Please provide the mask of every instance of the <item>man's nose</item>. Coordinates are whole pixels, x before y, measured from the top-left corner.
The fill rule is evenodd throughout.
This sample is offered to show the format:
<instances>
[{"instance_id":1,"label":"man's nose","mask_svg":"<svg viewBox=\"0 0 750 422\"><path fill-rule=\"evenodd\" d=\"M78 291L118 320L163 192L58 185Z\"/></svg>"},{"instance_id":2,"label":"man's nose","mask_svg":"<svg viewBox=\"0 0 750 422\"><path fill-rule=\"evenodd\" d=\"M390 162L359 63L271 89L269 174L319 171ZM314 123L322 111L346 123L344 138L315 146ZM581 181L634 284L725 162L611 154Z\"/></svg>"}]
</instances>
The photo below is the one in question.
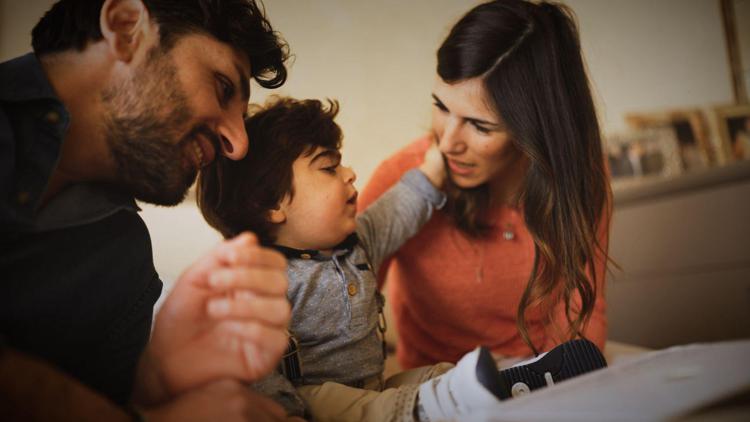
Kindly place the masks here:
<instances>
[{"instance_id":1,"label":"man's nose","mask_svg":"<svg viewBox=\"0 0 750 422\"><path fill-rule=\"evenodd\" d=\"M245 127L243 113L238 113L222 121L218 129L219 134L221 138L221 146L222 154L233 160L240 160L248 153L249 143Z\"/></svg>"}]
</instances>

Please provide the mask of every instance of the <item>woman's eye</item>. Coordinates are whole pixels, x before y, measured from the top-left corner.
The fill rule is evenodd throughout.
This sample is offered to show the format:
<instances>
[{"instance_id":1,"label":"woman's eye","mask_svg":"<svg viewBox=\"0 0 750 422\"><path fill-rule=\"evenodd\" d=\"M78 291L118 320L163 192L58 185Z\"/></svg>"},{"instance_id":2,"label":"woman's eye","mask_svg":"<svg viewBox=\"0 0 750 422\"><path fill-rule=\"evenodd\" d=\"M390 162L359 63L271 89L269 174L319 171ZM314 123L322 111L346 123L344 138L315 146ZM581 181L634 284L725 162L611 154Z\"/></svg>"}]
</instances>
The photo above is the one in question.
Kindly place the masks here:
<instances>
[{"instance_id":1,"label":"woman's eye","mask_svg":"<svg viewBox=\"0 0 750 422\"><path fill-rule=\"evenodd\" d=\"M483 126L474 123L472 124L476 131L482 134L488 134L491 130Z\"/></svg>"}]
</instances>

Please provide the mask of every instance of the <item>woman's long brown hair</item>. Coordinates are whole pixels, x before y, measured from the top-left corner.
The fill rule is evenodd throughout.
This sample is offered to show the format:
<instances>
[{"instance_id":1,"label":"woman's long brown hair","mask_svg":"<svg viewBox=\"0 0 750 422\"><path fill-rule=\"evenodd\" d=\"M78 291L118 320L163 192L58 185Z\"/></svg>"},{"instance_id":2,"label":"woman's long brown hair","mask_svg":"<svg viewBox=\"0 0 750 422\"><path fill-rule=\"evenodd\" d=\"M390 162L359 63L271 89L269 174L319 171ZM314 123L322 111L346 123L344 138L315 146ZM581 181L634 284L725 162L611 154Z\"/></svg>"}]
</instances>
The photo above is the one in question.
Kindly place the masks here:
<instances>
[{"instance_id":1,"label":"woman's long brown hair","mask_svg":"<svg viewBox=\"0 0 750 422\"><path fill-rule=\"evenodd\" d=\"M580 337L592 314L597 294L595 263L598 253L607 260L606 245L600 245L597 236L601 224L608 222L610 190L604 164L599 126L581 54L577 28L571 11L561 4L533 3L521 0L500 0L476 6L456 24L438 51L438 74L447 84L478 77L482 78L488 98L509 128L514 145L529 162L518 197L523 210L526 225L534 241L535 253L534 265L517 310L518 331L534 353L538 352L527 331L527 312L532 307L542 308L545 322L552 325L555 306L562 301L569 326L568 338ZM446 210L460 229L472 236L482 236L491 228L485 218L490 203L487 185L462 190L450 182L447 187L449 200ZM576 303L576 296L580 297L580 307Z\"/></svg>"}]
</instances>

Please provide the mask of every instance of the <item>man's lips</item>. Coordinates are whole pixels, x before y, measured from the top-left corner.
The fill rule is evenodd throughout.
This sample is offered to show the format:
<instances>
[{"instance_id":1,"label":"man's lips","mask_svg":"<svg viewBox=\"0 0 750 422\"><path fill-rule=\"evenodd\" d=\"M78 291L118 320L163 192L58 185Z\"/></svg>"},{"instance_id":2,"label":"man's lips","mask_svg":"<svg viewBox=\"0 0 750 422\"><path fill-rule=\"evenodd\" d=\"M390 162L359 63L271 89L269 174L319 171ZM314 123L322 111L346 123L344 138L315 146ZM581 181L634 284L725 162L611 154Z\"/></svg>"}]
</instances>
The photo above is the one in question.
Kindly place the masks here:
<instances>
[{"instance_id":1,"label":"man's lips","mask_svg":"<svg viewBox=\"0 0 750 422\"><path fill-rule=\"evenodd\" d=\"M198 170L212 162L215 158L216 151L213 143L202 133L197 133L190 138L186 144L186 147L191 160Z\"/></svg>"}]
</instances>

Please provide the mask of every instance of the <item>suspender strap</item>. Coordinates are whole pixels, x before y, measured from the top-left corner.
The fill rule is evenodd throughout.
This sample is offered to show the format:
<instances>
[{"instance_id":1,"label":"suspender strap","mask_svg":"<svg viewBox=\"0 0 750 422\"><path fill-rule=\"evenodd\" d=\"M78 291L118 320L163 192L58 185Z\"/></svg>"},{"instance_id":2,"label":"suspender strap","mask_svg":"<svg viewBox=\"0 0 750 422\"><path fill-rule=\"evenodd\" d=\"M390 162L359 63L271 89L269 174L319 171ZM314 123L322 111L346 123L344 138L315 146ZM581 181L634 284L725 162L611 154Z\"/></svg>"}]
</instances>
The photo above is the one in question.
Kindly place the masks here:
<instances>
[{"instance_id":1,"label":"suspender strap","mask_svg":"<svg viewBox=\"0 0 750 422\"><path fill-rule=\"evenodd\" d=\"M295 384L302 379L302 373L301 362L299 356L299 345L298 341L294 336L290 334L289 339L289 343L286 351L284 354L279 366L279 371L294 384Z\"/></svg>"}]
</instances>

